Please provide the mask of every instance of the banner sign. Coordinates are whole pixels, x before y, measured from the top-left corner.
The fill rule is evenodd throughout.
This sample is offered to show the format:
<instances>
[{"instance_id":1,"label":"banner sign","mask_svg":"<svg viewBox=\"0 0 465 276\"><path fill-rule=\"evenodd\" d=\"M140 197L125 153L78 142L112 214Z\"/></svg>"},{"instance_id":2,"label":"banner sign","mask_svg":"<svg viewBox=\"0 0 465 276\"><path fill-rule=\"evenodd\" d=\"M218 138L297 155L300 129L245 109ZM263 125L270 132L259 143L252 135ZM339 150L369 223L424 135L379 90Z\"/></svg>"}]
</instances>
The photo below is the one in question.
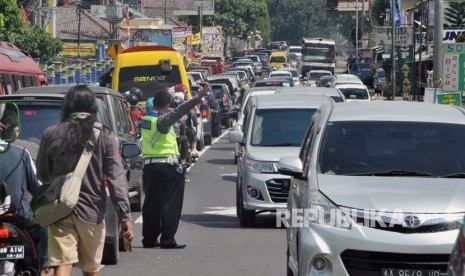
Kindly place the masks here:
<instances>
[{"instance_id":1,"label":"banner sign","mask_svg":"<svg viewBox=\"0 0 465 276\"><path fill-rule=\"evenodd\" d=\"M202 40L203 56L210 57L219 56L223 56L223 46L222 27L220 26L216 26L214 27L203 27L202 30Z\"/></svg>"},{"instance_id":2,"label":"banner sign","mask_svg":"<svg viewBox=\"0 0 465 276\"><path fill-rule=\"evenodd\" d=\"M453 43L449 44L443 44L443 72L442 76L443 82L443 90L446 92L453 92L458 91L465 90L465 82L463 81L465 77L465 43Z\"/></svg>"},{"instance_id":3,"label":"banner sign","mask_svg":"<svg viewBox=\"0 0 465 276\"><path fill-rule=\"evenodd\" d=\"M95 58L96 56L96 45L92 43L80 43L79 48L79 56L78 53L78 43L63 43L63 47L61 51L60 50L60 55L64 57L71 57L90 58Z\"/></svg>"},{"instance_id":4,"label":"banner sign","mask_svg":"<svg viewBox=\"0 0 465 276\"><path fill-rule=\"evenodd\" d=\"M185 27L180 27L174 26L172 29L172 47L181 53L184 54L186 50L186 40L188 35L192 33L190 27L184 26Z\"/></svg>"},{"instance_id":5,"label":"banner sign","mask_svg":"<svg viewBox=\"0 0 465 276\"><path fill-rule=\"evenodd\" d=\"M443 43L455 43L456 41L457 36L461 34L464 35L465 35L465 29L444 29L443 32Z\"/></svg>"},{"instance_id":6,"label":"banner sign","mask_svg":"<svg viewBox=\"0 0 465 276\"><path fill-rule=\"evenodd\" d=\"M162 45L172 47L172 32L171 28L169 29L141 29L135 30L135 32L131 34L132 39L137 40L139 41L141 45Z\"/></svg>"},{"instance_id":7,"label":"banner sign","mask_svg":"<svg viewBox=\"0 0 465 276\"><path fill-rule=\"evenodd\" d=\"M456 105L457 106L462 107L462 93L460 92L454 92L450 93L438 93L437 96L437 103L440 104Z\"/></svg>"},{"instance_id":8,"label":"banner sign","mask_svg":"<svg viewBox=\"0 0 465 276\"><path fill-rule=\"evenodd\" d=\"M391 27L375 27L375 44L383 47L384 49L389 50L391 49L392 31ZM407 26L403 27L395 27L395 45L405 46L412 45L412 30L411 26Z\"/></svg>"}]
</instances>

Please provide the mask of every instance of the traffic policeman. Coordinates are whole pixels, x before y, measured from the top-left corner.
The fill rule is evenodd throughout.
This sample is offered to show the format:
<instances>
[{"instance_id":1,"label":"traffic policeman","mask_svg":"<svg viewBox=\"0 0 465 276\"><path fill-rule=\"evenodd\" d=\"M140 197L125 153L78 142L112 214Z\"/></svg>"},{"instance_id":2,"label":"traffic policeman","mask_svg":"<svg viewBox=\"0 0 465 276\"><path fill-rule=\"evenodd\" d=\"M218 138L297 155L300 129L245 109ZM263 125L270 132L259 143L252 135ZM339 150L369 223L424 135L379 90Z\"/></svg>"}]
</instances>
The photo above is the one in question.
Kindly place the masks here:
<instances>
[{"instance_id":1,"label":"traffic policeman","mask_svg":"<svg viewBox=\"0 0 465 276\"><path fill-rule=\"evenodd\" d=\"M147 112L140 123L143 146L142 150L144 159L143 178L145 190L145 198L142 213L143 220L142 241L144 248L160 247L164 249L177 248L185 248L186 244L178 244L174 238L177 231L181 214L183 202L185 181L184 172L179 160L179 152L173 125L199 103L209 90L209 87L206 83L196 96L175 108L170 110L171 94L166 91L158 91L153 98L147 101ZM160 242L157 241L160 235Z\"/></svg>"}]
</instances>

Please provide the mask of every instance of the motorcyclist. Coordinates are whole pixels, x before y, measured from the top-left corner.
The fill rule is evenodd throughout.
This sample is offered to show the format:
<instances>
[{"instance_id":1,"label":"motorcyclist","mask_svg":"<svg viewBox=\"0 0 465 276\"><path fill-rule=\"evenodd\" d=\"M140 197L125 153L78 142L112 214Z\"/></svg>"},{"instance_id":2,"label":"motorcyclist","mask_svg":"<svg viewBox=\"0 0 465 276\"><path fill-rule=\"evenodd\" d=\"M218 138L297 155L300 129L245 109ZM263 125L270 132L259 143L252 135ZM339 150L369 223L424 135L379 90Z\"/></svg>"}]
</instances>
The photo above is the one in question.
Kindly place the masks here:
<instances>
[{"instance_id":1,"label":"motorcyclist","mask_svg":"<svg viewBox=\"0 0 465 276\"><path fill-rule=\"evenodd\" d=\"M134 95L136 96L138 100L136 101L140 102L143 101L143 93L141 89L137 87L132 87L131 89L130 87L129 93L130 95ZM142 113L143 116L145 114L144 110L141 105L137 104L133 105Z\"/></svg>"},{"instance_id":2,"label":"motorcyclist","mask_svg":"<svg viewBox=\"0 0 465 276\"><path fill-rule=\"evenodd\" d=\"M35 194L41 184L36 177L36 172L34 164L30 154L25 148L15 145L11 145L10 149L0 155L0 184L5 183L9 189L11 198L16 210L14 215L26 224L26 230L31 237L37 250L37 255L38 259L36 264L41 271L41 275L46 275L49 273L47 252L47 230L32 222L32 212L25 190L31 195ZM18 127L17 115L14 111L4 110L0 120L0 133ZM0 139L0 146L1 150L5 150L7 144Z\"/></svg>"},{"instance_id":3,"label":"motorcyclist","mask_svg":"<svg viewBox=\"0 0 465 276\"><path fill-rule=\"evenodd\" d=\"M192 158L196 158L200 155L199 154L196 147L197 145L197 131L196 131L198 124L197 118L194 110L190 110L190 111L187 115L185 122L186 128L186 135L188 139L189 144L189 148ZM188 91L186 86L182 84L179 84L175 85L175 93L180 93L179 96L183 96L185 101L186 99L187 101L187 93Z\"/></svg>"},{"instance_id":4,"label":"motorcyclist","mask_svg":"<svg viewBox=\"0 0 465 276\"><path fill-rule=\"evenodd\" d=\"M139 108L138 104L139 100L137 96L134 94L130 94L128 97L128 101L130 105L130 109L131 117L135 125L136 130L138 133L139 129L139 124L142 119L143 115L142 108Z\"/></svg>"}]
</instances>

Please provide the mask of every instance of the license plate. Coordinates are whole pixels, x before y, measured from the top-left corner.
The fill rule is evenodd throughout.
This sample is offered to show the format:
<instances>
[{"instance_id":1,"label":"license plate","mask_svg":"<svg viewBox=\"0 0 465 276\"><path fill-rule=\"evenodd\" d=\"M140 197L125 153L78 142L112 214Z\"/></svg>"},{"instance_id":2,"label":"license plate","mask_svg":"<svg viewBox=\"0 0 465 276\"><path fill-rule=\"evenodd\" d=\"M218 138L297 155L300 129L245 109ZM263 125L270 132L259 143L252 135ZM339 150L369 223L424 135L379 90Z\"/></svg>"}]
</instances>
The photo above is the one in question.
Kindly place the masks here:
<instances>
[{"instance_id":1,"label":"license plate","mask_svg":"<svg viewBox=\"0 0 465 276\"><path fill-rule=\"evenodd\" d=\"M441 272L438 270L432 270L412 269L400 269L382 268L382 275L385 276L440 276Z\"/></svg>"},{"instance_id":2,"label":"license plate","mask_svg":"<svg viewBox=\"0 0 465 276\"><path fill-rule=\"evenodd\" d=\"M208 122L208 119L202 119L202 122L206 122L204 123Z\"/></svg>"},{"instance_id":3,"label":"license plate","mask_svg":"<svg viewBox=\"0 0 465 276\"><path fill-rule=\"evenodd\" d=\"M0 247L0 260L23 259L24 257L24 246L22 245L14 245L12 246Z\"/></svg>"},{"instance_id":4,"label":"license plate","mask_svg":"<svg viewBox=\"0 0 465 276\"><path fill-rule=\"evenodd\" d=\"M290 180L284 180L282 183L282 192L289 192L290 188Z\"/></svg>"}]
</instances>

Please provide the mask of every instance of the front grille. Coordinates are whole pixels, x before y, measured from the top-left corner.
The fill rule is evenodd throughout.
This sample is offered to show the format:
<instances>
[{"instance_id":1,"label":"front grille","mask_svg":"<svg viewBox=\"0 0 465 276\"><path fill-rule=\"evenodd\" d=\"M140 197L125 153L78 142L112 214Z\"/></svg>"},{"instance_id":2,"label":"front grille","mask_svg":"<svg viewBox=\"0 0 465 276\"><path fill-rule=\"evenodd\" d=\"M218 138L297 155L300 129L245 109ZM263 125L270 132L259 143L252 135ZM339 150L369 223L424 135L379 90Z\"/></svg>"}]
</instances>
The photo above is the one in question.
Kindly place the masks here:
<instances>
[{"instance_id":1,"label":"front grille","mask_svg":"<svg viewBox=\"0 0 465 276\"><path fill-rule=\"evenodd\" d=\"M289 194L288 190L284 189L283 190L285 181L288 185L289 188L290 179L273 179L266 181L267 188L271 199L274 203L286 203L288 198L288 194Z\"/></svg>"},{"instance_id":2,"label":"front grille","mask_svg":"<svg viewBox=\"0 0 465 276\"><path fill-rule=\"evenodd\" d=\"M341 259L349 275L362 276L373 276L382 275L382 268L407 269L438 270L443 274L447 272L447 266L449 258L449 254L405 254L386 252L363 251L357 250L346 250L341 253Z\"/></svg>"},{"instance_id":3,"label":"front grille","mask_svg":"<svg viewBox=\"0 0 465 276\"><path fill-rule=\"evenodd\" d=\"M380 230L400 233L407 234L430 233L442 232L446 231L457 230L461 228L460 224L453 222L438 223L436 224L422 225L418 227L412 228L406 227L400 224L390 224L390 222L385 222L383 226L379 221L370 219L365 221L365 219L361 217L356 217L357 224L363 225L367 227L374 228Z\"/></svg>"}]
</instances>

